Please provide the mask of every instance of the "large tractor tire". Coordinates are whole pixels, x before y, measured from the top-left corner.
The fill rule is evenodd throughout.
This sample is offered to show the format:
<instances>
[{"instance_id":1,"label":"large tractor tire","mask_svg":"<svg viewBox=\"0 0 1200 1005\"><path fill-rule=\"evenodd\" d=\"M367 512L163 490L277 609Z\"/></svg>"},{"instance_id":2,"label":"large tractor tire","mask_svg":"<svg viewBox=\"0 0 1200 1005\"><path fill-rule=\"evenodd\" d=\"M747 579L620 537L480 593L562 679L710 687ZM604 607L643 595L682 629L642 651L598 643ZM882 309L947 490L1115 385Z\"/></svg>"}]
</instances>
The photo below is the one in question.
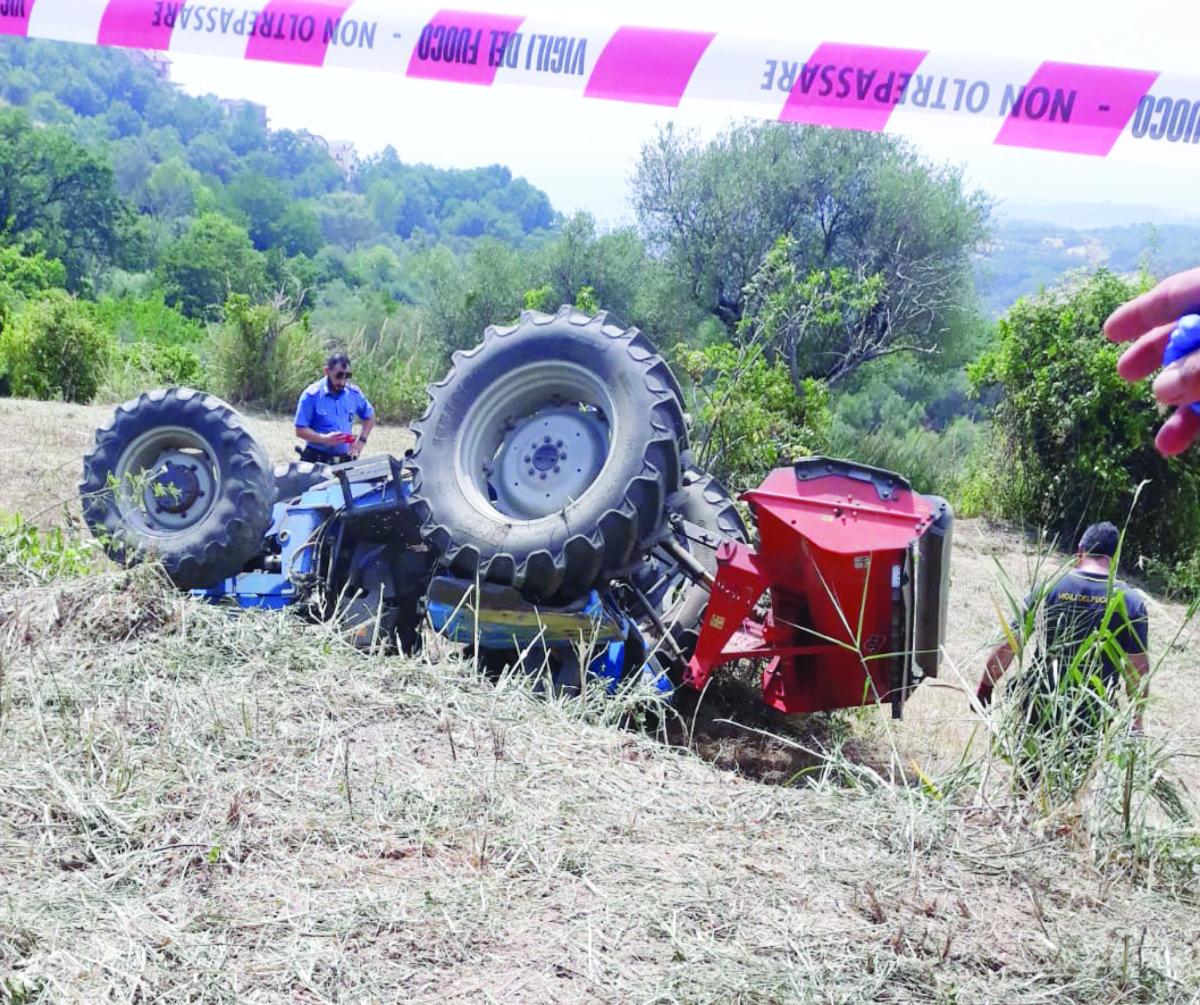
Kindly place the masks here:
<instances>
[{"instance_id":1,"label":"large tractor tire","mask_svg":"<svg viewBox=\"0 0 1200 1005\"><path fill-rule=\"evenodd\" d=\"M750 542L750 535L729 493L716 478L694 467L689 467L683 475L683 488L669 500L669 512L710 533L710 541L698 541L680 534L679 541L713 575L717 570L716 552L725 539L745 544ZM681 664L693 654L699 635L703 614L710 597L709 589L679 572L664 575L662 564L653 563L649 574L643 572L640 578L656 582L648 598L674 642L660 645L660 654L668 665Z\"/></svg>"},{"instance_id":2,"label":"large tractor tire","mask_svg":"<svg viewBox=\"0 0 1200 1005\"><path fill-rule=\"evenodd\" d=\"M264 532L268 529L276 489L266 453L235 410L217 397L186 388L150 391L117 407L112 420L96 431L93 449L85 456L80 489L85 520L113 560L126 565L157 559L175 584L184 589L211 586L240 572L246 562L261 550Z\"/></svg>"},{"instance_id":3,"label":"large tractor tire","mask_svg":"<svg viewBox=\"0 0 1200 1005\"><path fill-rule=\"evenodd\" d=\"M451 372L430 390L430 406L413 427L418 441L409 461L413 476L412 503L427 543L454 575L514 586L534 602L565 603L584 595L594 585L617 574L647 548L661 527L666 499L680 487L680 456L687 439L678 386L665 361L636 328L621 327L602 312L592 317L564 305L555 315L526 311L514 327L488 327L482 342L471 351L455 353Z\"/></svg>"},{"instance_id":4,"label":"large tractor tire","mask_svg":"<svg viewBox=\"0 0 1200 1005\"><path fill-rule=\"evenodd\" d=\"M273 502L285 502L295 499L310 489L328 480L333 477L332 469L327 465L304 461L276 464L273 470L274 488Z\"/></svg>"}]
</instances>

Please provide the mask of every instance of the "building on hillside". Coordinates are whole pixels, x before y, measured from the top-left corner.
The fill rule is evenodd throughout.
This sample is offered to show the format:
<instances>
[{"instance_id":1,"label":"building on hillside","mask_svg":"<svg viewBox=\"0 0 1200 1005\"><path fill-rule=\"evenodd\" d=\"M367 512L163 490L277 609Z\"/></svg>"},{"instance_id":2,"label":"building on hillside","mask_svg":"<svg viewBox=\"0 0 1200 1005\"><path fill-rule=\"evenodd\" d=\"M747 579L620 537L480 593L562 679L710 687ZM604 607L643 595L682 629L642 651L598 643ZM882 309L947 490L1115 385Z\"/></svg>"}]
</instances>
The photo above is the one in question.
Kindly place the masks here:
<instances>
[{"instance_id":1,"label":"building on hillside","mask_svg":"<svg viewBox=\"0 0 1200 1005\"><path fill-rule=\"evenodd\" d=\"M360 160L353 143L345 140L338 140L330 141L319 135L304 132L302 135L321 145L327 151L338 167L345 178L349 179L355 172L359 166Z\"/></svg>"},{"instance_id":2,"label":"building on hillside","mask_svg":"<svg viewBox=\"0 0 1200 1005\"><path fill-rule=\"evenodd\" d=\"M358 155L353 143L345 140L331 141L322 140L325 144L331 156L341 171L344 177L348 179L354 174L360 163Z\"/></svg>"},{"instance_id":3,"label":"building on hillside","mask_svg":"<svg viewBox=\"0 0 1200 1005\"><path fill-rule=\"evenodd\" d=\"M130 50L129 54L131 58L152 70L158 80L170 83L170 71L171 63L169 58L162 52L151 50Z\"/></svg>"},{"instance_id":4,"label":"building on hillside","mask_svg":"<svg viewBox=\"0 0 1200 1005\"><path fill-rule=\"evenodd\" d=\"M217 98L218 102L228 116L232 117L248 110L265 130L268 121L267 110L265 106L243 99Z\"/></svg>"}]
</instances>

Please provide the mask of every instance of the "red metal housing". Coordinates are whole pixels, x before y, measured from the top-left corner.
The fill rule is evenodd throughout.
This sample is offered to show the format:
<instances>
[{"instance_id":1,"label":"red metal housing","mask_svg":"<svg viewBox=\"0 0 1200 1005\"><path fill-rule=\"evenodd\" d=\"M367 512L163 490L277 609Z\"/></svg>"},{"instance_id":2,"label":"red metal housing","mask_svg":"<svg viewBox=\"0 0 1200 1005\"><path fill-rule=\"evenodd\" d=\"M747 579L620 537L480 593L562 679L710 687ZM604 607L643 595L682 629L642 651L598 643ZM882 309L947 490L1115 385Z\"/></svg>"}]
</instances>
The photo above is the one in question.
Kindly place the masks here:
<instances>
[{"instance_id":1,"label":"red metal housing","mask_svg":"<svg viewBox=\"0 0 1200 1005\"><path fill-rule=\"evenodd\" d=\"M897 712L921 671L914 672L915 580L916 542L939 521L947 536L951 517L945 501L915 493L903 479L891 473L847 462L813 458L773 471L758 489L744 494L754 513L760 537L760 551L730 541L722 545L718 557L718 570L696 648L684 682L701 689L717 665L744 658L767 658L762 681L764 702L785 713L802 713L890 701ZM770 610L761 622L751 615L765 591L770 590ZM944 604L945 590L939 582L923 601Z\"/></svg>"}]
</instances>

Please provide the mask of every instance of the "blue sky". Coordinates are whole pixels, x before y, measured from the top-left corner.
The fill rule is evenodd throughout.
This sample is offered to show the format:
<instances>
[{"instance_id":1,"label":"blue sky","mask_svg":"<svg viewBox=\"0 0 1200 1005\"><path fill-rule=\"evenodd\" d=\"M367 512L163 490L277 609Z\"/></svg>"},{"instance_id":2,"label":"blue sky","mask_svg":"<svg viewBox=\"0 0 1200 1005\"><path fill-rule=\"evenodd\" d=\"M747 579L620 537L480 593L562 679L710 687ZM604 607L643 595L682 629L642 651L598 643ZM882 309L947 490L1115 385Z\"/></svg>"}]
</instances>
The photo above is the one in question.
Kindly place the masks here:
<instances>
[{"instance_id":1,"label":"blue sky","mask_svg":"<svg viewBox=\"0 0 1200 1005\"><path fill-rule=\"evenodd\" d=\"M274 127L304 128L329 138L351 140L364 155L392 144L406 160L456 168L501 162L548 192L558 209L587 208L608 224L628 221L627 184L642 144L668 119L709 136L729 122L730 110L716 104L669 110L586 100L547 88L479 88L407 80L397 75L337 68L308 69L175 54L173 76L188 92L246 98L266 104ZM804 42L815 39L940 50L1006 59L1048 59L1173 71L1193 77L1197 53L1189 40L1200 37L1200 4L1150 2L1137 5L1098 0L1086 4L1020 0L992 6L935 0L914 4L860 0L854 3L776 3L742 0L735 5L696 0L683 4L649 0L610 0L603 5L604 24L624 23L710 30ZM1006 203L1092 202L1153 207L1163 216L1200 214L1196 192L1200 174L1200 145L1170 149L1174 163L1121 161L990 146L982 143L939 140L920 143L929 156L963 165L969 180ZM595 21L595 5L477 1L449 6L552 16L560 20ZM436 10L436 3L408 6Z\"/></svg>"}]
</instances>

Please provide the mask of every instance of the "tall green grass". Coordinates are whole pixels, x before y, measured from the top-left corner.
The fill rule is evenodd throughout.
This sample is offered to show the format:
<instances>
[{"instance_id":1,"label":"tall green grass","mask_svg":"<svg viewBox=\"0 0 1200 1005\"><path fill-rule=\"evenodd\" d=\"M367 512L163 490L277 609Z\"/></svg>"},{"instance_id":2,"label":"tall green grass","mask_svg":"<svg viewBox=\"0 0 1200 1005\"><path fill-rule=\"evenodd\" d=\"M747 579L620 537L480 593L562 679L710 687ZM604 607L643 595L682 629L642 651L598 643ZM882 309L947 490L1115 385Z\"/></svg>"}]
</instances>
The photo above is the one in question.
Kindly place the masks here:
<instances>
[{"instance_id":1,"label":"tall green grass","mask_svg":"<svg viewBox=\"0 0 1200 1005\"><path fill-rule=\"evenodd\" d=\"M1200 901L1200 841L1195 802L1178 773L1180 758L1191 755L1176 740L1144 732L1138 725L1167 655L1195 622L1198 604L1190 605L1180 626L1166 640L1152 636L1152 651L1159 654L1141 681L1126 656L1117 634L1124 621L1124 602L1114 590L1107 599L1102 626L1085 637L1075 649L1062 653L1054 666L1046 634L1048 589L1070 566L1043 544L1035 554L1031 571L1033 604L1026 606L1024 594L1002 568L996 578L1006 602L997 612L997 639L1007 639L1015 654L994 707L980 711L989 749L979 753L968 774L982 790L999 787L1026 818L1089 849L1096 863L1177 896ZM1119 677L1106 683L1102 668L1106 658L1119 668Z\"/></svg>"}]
</instances>

